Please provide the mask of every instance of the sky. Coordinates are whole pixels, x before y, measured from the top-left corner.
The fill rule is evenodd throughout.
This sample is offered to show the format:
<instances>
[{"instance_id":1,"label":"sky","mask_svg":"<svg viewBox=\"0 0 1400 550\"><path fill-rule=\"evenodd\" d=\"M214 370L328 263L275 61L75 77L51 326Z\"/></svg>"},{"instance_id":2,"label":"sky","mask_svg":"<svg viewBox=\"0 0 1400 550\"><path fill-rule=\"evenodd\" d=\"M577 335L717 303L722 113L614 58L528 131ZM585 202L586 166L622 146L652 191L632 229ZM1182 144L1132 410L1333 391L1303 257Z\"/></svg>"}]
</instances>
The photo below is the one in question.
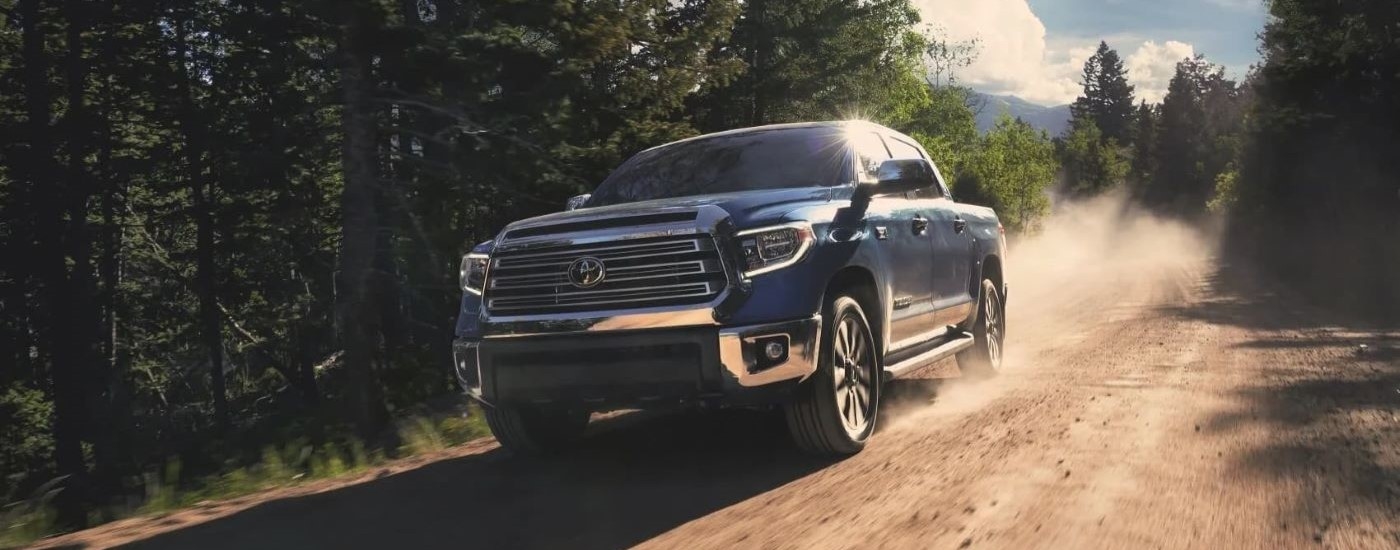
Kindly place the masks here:
<instances>
[{"instance_id":1,"label":"sky","mask_svg":"<svg viewBox=\"0 0 1400 550\"><path fill-rule=\"evenodd\" d=\"M1000 95L1013 95L1044 106L1071 103L1081 90L1079 78L1084 63L1103 39L1123 57L1138 98L1157 103L1164 95L1177 61L1198 54L1225 67L1234 78L1243 77L1250 66L1258 61L1257 38L1266 20L1265 0L913 0L925 23L933 24L954 40L979 39L980 45L977 61L956 73L960 82L980 91Z\"/></svg>"}]
</instances>

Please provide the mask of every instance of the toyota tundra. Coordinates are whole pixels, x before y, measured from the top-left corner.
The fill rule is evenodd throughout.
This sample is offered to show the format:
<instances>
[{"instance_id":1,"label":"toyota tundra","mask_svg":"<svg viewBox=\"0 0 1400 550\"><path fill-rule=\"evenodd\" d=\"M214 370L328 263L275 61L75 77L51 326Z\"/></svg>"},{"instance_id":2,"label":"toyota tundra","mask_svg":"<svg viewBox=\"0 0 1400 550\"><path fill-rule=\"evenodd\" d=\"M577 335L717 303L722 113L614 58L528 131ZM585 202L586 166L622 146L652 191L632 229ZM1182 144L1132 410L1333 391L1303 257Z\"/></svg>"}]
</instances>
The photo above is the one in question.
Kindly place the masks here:
<instances>
[{"instance_id":1,"label":"toyota tundra","mask_svg":"<svg viewBox=\"0 0 1400 550\"><path fill-rule=\"evenodd\" d=\"M956 202L935 163L915 139L871 122L844 121L763 126L695 137L645 150L623 163L590 194L571 199L564 212L514 222L464 256L459 274L463 293L453 348L456 377L469 396L481 403L491 430L503 446L523 454L557 449L580 436L594 411L686 407L781 407L797 445L812 452L839 455L860 452L875 429L883 383L954 355L966 376L992 376L1002 367L1007 293L1004 232L993 210Z\"/></svg>"}]
</instances>

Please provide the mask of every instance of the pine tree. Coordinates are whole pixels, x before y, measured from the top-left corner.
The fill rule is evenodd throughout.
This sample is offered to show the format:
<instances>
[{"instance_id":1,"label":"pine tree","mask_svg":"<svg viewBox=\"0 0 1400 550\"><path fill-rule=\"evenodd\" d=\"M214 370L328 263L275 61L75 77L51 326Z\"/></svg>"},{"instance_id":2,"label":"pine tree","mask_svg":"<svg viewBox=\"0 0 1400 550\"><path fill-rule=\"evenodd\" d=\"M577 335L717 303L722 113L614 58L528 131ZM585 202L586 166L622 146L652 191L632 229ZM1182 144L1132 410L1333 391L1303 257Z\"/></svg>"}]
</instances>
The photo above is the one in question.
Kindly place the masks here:
<instances>
[{"instance_id":1,"label":"pine tree","mask_svg":"<svg viewBox=\"0 0 1400 550\"><path fill-rule=\"evenodd\" d=\"M1155 167L1154 175L1142 194L1147 203L1177 214L1190 216L1202 213L1215 188L1217 177L1229 169L1237 154L1239 136L1243 126L1243 95L1239 85L1224 77L1224 69L1199 56L1179 62L1161 107L1152 162Z\"/></svg>"},{"instance_id":2,"label":"pine tree","mask_svg":"<svg viewBox=\"0 0 1400 550\"><path fill-rule=\"evenodd\" d=\"M376 119L376 90L373 59L377 31L386 14L371 2L358 2L347 9L338 46L339 78L344 100L343 131L345 138L342 161L345 184L341 195L342 223L338 285L337 322L348 381L348 413L363 438L375 438L388 418L376 373L375 356L381 337L372 284L381 212L376 193L380 176L377 154L378 126Z\"/></svg>"},{"instance_id":3,"label":"pine tree","mask_svg":"<svg viewBox=\"0 0 1400 550\"><path fill-rule=\"evenodd\" d=\"M696 117L706 131L779 122L880 116L892 93L907 89L902 80L908 73L908 62L921 57L926 43L910 29L919 16L907 0L877 0L859 3L842 0L804 0L794 1L758 0L745 3L731 38L721 51L730 52L745 64L744 72L730 83L710 89L696 104Z\"/></svg>"},{"instance_id":4,"label":"pine tree","mask_svg":"<svg viewBox=\"0 0 1400 550\"><path fill-rule=\"evenodd\" d=\"M1118 53L1105 43L1101 42L1095 54L1086 61L1082 73L1083 95L1076 100L1071 107L1072 116L1076 119L1091 119L1100 130L1105 141L1112 140L1121 145L1127 145L1131 141L1134 110L1134 87L1128 83L1126 70Z\"/></svg>"},{"instance_id":5,"label":"pine tree","mask_svg":"<svg viewBox=\"0 0 1400 550\"><path fill-rule=\"evenodd\" d=\"M1130 171L1131 181L1140 189L1150 181L1157 168L1155 162L1155 149L1157 141L1157 109L1153 106L1144 101L1139 106L1134 120L1135 127L1132 141L1133 145L1132 160Z\"/></svg>"}]
</instances>

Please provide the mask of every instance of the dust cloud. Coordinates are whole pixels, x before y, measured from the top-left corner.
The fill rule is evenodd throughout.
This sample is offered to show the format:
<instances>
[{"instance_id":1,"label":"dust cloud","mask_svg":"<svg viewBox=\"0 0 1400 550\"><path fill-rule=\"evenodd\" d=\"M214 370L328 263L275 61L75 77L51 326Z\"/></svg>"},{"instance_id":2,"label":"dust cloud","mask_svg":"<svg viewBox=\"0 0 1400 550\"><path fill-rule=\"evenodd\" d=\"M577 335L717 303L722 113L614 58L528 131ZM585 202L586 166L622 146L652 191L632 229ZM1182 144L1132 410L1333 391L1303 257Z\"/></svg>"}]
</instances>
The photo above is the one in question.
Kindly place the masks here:
<instances>
[{"instance_id":1,"label":"dust cloud","mask_svg":"<svg viewBox=\"0 0 1400 550\"><path fill-rule=\"evenodd\" d=\"M1012 240L1007 263L1008 277L1011 287L1008 305L1010 318L1027 322L1018 329L1021 336L1033 335L1049 325L1050 316L1068 313L1066 309L1113 285L1165 282L1173 279L1164 275L1172 270L1196 269L1216 254L1220 241L1220 223L1207 221L1198 226L1156 216L1137 206L1123 193L1113 193L1093 199L1058 203L1038 233Z\"/></svg>"},{"instance_id":2,"label":"dust cloud","mask_svg":"<svg viewBox=\"0 0 1400 550\"><path fill-rule=\"evenodd\" d=\"M1174 287L1183 279L1179 274L1205 269L1220 247L1221 234L1219 222L1205 222L1201 227L1157 216L1135 205L1124 193L1112 193L1089 200L1059 201L1035 233L1011 239L1006 265L1009 288L1007 304L1008 338L1002 375L990 380L975 381L962 378L952 359L916 375L914 380L896 380L887 389L885 430L896 430L937 417L954 417L977 411L1023 382L1037 368L1037 357L1053 346L1077 342L1089 337L1095 323L1140 311L1140 306L1175 292L1190 291ZM1100 305L1104 294L1122 299L1106 311Z\"/></svg>"}]
</instances>

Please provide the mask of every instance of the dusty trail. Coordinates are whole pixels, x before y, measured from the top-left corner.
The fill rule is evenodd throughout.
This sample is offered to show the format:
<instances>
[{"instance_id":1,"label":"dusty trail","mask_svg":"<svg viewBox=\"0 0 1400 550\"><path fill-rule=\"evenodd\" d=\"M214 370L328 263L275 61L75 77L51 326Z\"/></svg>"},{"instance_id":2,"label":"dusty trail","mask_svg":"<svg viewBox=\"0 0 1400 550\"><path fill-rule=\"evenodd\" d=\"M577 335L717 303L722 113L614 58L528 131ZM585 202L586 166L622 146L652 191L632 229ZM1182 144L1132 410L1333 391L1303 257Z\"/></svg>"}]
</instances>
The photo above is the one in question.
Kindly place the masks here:
<instances>
[{"instance_id":1,"label":"dusty trail","mask_svg":"<svg viewBox=\"0 0 1400 550\"><path fill-rule=\"evenodd\" d=\"M979 384L963 383L953 365L941 365L891 387L882 429L866 452L838 463L804 457L787 444L779 418L749 411L718 415L628 416L603 421L584 447L564 458L540 461L506 460L490 443L453 451L434 461L355 484L282 494L155 519L127 521L50 542L57 544L122 544L148 548L358 548L362 547L677 548L961 548L1159 548L1400 547L1400 332L1361 328L1308 309L1217 258L1207 241L1181 227L1126 213L1113 202L1060 213L1044 235L1013 250L1009 361L1004 376Z\"/></svg>"}]
</instances>

